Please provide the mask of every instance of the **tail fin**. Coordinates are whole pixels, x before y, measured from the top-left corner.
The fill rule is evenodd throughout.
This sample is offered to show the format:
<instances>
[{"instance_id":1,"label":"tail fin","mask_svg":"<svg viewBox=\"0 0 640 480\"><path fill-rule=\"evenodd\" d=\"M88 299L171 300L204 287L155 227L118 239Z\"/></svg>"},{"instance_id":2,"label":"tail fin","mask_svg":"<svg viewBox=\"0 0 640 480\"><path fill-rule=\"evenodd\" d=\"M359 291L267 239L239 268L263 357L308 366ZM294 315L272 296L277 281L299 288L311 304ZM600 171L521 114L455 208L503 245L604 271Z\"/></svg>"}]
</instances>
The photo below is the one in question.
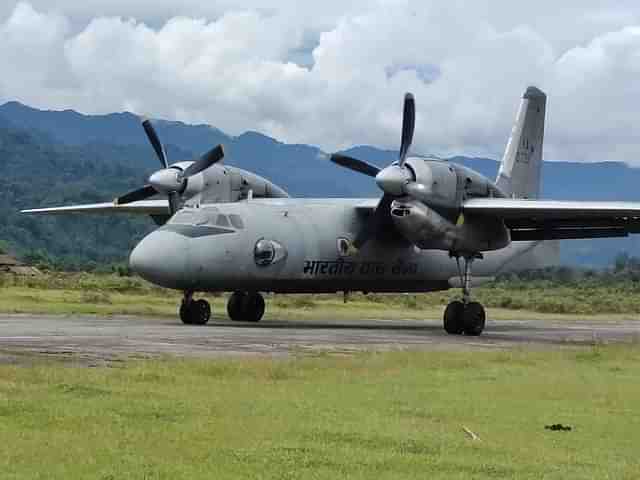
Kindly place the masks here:
<instances>
[{"instance_id":1,"label":"tail fin","mask_svg":"<svg viewBox=\"0 0 640 480\"><path fill-rule=\"evenodd\" d=\"M496 181L499 188L507 194L516 198L538 198L540 191L540 184L546 103L546 94L535 87L529 87L523 96L513 129L505 151Z\"/></svg>"}]
</instances>

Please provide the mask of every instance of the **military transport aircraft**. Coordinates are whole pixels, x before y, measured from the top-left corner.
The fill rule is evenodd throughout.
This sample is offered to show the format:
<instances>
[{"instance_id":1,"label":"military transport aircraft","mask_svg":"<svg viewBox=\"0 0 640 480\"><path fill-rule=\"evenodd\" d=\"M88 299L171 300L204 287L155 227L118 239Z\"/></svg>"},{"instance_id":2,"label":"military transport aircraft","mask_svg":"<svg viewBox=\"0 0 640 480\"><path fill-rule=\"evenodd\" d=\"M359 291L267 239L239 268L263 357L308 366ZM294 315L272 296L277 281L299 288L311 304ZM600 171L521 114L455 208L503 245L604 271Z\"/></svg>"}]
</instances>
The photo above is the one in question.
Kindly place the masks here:
<instances>
[{"instance_id":1,"label":"military transport aircraft","mask_svg":"<svg viewBox=\"0 0 640 480\"><path fill-rule=\"evenodd\" d=\"M398 160L384 169L338 153L331 156L332 162L373 178L382 192L381 199L294 199L266 179L245 171L219 164L224 152L219 146L196 161L169 165L162 145L148 119L142 124L164 168L150 177L148 185L108 203L28 210L24 213L138 213L151 215L162 226L143 239L130 254L130 267L151 283L185 292L179 311L184 324L206 324L212 314L208 302L192 298L195 292L233 292L226 307L231 320L257 322L262 318L266 305L260 292L289 293L352 292L426 292L461 287L462 299L451 302L444 311L444 329L451 334L481 335L486 319L484 307L471 299L471 286L510 268L532 268L557 260L557 240L626 236L630 233L640 233L640 203L539 200L546 94L532 86L524 94L495 182L468 168L433 157L408 156L415 125L415 102L411 93L405 96L401 144ZM154 194L166 195L169 200L147 200Z\"/></svg>"}]
</instances>

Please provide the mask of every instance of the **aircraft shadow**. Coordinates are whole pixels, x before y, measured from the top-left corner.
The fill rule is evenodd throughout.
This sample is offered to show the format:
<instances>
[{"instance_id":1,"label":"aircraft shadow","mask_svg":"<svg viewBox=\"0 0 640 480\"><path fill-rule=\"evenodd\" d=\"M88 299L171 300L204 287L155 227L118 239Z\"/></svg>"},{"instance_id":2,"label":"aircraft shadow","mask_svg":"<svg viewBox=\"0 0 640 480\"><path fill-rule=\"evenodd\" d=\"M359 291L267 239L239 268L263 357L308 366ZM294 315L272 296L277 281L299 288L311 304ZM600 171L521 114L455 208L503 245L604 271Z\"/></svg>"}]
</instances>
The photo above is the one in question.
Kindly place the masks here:
<instances>
[{"instance_id":1,"label":"aircraft shadow","mask_svg":"<svg viewBox=\"0 0 640 480\"><path fill-rule=\"evenodd\" d=\"M216 321L208 323L208 327L220 327L246 329L289 329L312 330L359 330L382 331L422 331L427 330L438 331L442 331L442 326L434 324L412 324L402 323L394 324L393 322L377 323L361 321L337 322L307 321L295 321L274 320L262 321L258 323L246 322Z\"/></svg>"},{"instance_id":2,"label":"aircraft shadow","mask_svg":"<svg viewBox=\"0 0 640 480\"><path fill-rule=\"evenodd\" d=\"M206 326L213 328L220 327L249 330L275 330L334 331L363 331L397 333L421 333L436 337L456 343L460 341L483 343L489 344L495 342L503 344L518 345L534 344L543 345L589 345L594 341L590 338L575 338L575 332L570 329L555 325L515 322L492 322L488 324L484 333L478 337L462 336L451 336L445 333L440 322L432 321L423 324L418 322L404 323L400 320L396 323L392 321L385 322L365 321L302 321L268 320L257 323L216 320Z\"/></svg>"}]
</instances>

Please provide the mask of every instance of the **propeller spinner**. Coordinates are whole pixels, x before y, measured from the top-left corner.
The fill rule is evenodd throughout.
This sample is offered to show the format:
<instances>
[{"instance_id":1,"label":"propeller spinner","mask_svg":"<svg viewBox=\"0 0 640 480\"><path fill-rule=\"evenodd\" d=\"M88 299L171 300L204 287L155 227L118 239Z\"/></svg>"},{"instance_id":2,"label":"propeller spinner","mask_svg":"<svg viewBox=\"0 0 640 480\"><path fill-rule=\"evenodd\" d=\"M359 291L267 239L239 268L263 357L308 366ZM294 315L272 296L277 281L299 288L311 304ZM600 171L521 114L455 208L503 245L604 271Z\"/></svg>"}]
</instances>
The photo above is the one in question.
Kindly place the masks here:
<instances>
[{"instance_id":1,"label":"propeller spinner","mask_svg":"<svg viewBox=\"0 0 640 480\"><path fill-rule=\"evenodd\" d=\"M143 128L163 168L152 174L148 180L148 185L114 199L116 206L147 199L157 194L167 195L169 202L169 212L172 216L180 207L180 195L185 191L189 178L203 171L222 160L224 153L222 145L218 145L193 163L184 170L177 165L169 166L165 149L149 119L145 119L142 123Z\"/></svg>"}]
</instances>

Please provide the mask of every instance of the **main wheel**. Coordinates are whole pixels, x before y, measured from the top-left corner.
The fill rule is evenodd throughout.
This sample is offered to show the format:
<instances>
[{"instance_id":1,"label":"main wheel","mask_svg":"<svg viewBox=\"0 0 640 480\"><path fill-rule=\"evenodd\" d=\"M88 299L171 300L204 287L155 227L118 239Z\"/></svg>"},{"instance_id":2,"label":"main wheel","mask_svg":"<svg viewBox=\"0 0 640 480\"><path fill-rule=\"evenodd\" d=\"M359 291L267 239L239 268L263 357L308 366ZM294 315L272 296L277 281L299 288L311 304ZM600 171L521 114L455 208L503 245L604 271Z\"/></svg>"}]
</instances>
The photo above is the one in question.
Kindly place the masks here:
<instances>
[{"instance_id":1,"label":"main wheel","mask_svg":"<svg viewBox=\"0 0 640 480\"><path fill-rule=\"evenodd\" d=\"M246 296L246 293L238 291L239 292L235 292L229 297L227 305L227 312L230 319L234 321L243 321L243 303Z\"/></svg>"},{"instance_id":2,"label":"main wheel","mask_svg":"<svg viewBox=\"0 0 640 480\"><path fill-rule=\"evenodd\" d=\"M259 322L264 314L265 308L265 301L261 294L257 293L247 293L242 300L242 319L249 322Z\"/></svg>"},{"instance_id":3,"label":"main wheel","mask_svg":"<svg viewBox=\"0 0 640 480\"><path fill-rule=\"evenodd\" d=\"M471 336L477 336L481 335L484 329L486 321L486 314L482 305L477 302L469 302L464 309L464 334Z\"/></svg>"},{"instance_id":4,"label":"main wheel","mask_svg":"<svg viewBox=\"0 0 640 480\"><path fill-rule=\"evenodd\" d=\"M444 329L449 334L462 334L464 330L464 315L465 307L462 301L451 301L446 308L444 314Z\"/></svg>"}]
</instances>

